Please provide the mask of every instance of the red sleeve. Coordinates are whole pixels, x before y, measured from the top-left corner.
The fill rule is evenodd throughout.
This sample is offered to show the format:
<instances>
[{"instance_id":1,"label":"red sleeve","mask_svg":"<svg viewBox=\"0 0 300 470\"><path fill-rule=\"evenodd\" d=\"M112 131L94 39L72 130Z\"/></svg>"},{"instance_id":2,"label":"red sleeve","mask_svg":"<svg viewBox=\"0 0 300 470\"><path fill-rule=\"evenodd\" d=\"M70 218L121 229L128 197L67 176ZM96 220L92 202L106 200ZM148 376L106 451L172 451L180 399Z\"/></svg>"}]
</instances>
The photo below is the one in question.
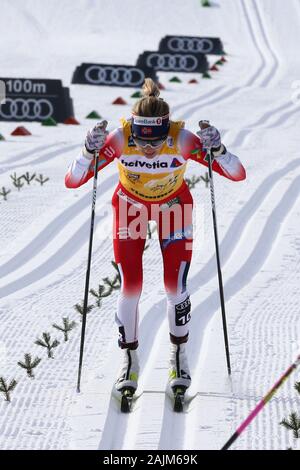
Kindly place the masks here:
<instances>
[{"instance_id":1,"label":"red sleeve","mask_svg":"<svg viewBox=\"0 0 300 470\"><path fill-rule=\"evenodd\" d=\"M185 159L189 159L208 167L208 163L205 159L206 153L203 149L202 144L198 136L185 129L181 129L178 138L178 145L182 155ZM215 158L213 162L212 169L216 172L225 177L234 181L239 181L246 178L246 172L238 157L227 151L226 154Z\"/></svg>"},{"instance_id":2,"label":"red sleeve","mask_svg":"<svg viewBox=\"0 0 300 470\"><path fill-rule=\"evenodd\" d=\"M94 176L94 169L95 159L89 160L82 155L82 154L72 162L65 177L65 185L69 188L76 188L81 186ZM109 134L104 145L99 154L98 167L98 171L100 171L113 161L114 159L119 157L122 153L124 144L123 128L118 128Z\"/></svg>"}]
</instances>

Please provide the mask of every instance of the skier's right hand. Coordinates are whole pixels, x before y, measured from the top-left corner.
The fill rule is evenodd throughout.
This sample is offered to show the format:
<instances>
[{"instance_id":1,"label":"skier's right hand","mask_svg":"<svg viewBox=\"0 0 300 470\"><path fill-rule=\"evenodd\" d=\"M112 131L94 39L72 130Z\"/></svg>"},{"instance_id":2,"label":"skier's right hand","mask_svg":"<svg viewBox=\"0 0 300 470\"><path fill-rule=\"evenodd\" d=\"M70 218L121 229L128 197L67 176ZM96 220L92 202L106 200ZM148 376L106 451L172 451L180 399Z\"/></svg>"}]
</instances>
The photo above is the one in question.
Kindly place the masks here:
<instances>
[{"instance_id":1,"label":"skier's right hand","mask_svg":"<svg viewBox=\"0 0 300 470\"><path fill-rule=\"evenodd\" d=\"M99 151L104 145L108 132L106 129L107 125L108 124L106 120L101 120L103 121L98 122L95 126L88 131L85 141L85 148L87 152L84 152L86 157L92 159L95 151Z\"/></svg>"}]
</instances>

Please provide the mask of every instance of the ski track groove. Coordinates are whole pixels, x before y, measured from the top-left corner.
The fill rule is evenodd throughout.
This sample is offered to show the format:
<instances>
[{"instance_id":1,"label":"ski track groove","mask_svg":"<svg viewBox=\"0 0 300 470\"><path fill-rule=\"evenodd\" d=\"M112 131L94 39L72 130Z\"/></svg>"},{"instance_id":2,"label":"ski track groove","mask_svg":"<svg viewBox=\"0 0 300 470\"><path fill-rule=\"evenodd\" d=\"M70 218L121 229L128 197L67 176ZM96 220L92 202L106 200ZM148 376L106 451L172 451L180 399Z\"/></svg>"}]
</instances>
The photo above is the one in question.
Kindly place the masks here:
<instances>
[{"instance_id":1,"label":"ski track groove","mask_svg":"<svg viewBox=\"0 0 300 470\"><path fill-rule=\"evenodd\" d=\"M266 30L263 23L262 17L259 11L258 2L257 0L252 0L253 9L255 12L260 31L264 41L266 47L273 63L272 67L268 74L263 81L261 85L265 87L270 84L273 79L274 79L276 74L279 69L279 61L270 44Z\"/></svg>"},{"instance_id":2,"label":"ski track groove","mask_svg":"<svg viewBox=\"0 0 300 470\"><path fill-rule=\"evenodd\" d=\"M26 159L28 158L26 157L31 157L35 154L40 152L44 152L46 150L45 145L45 144L40 146L32 148L32 149L22 153L14 155L6 160L0 161L1 166L9 163L18 161L19 164L21 160ZM56 142L56 143L48 145L47 144L47 149L59 146L63 142ZM8 171L9 169L10 168L5 169Z\"/></svg>"},{"instance_id":3,"label":"ski track groove","mask_svg":"<svg viewBox=\"0 0 300 470\"><path fill-rule=\"evenodd\" d=\"M247 2L246 0L240 0L240 4L242 7L244 14L245 20L247 24L248 30L253 43L257 51L261 63L259 67L253 75L249 80L247 84L247 86L253 86L260 77L266 65L266 61L264 56L261 51L258 44L255 33L254 33L250 18L249 19L248 7L246 6Z\"/></svg>"},{"instance_id":4,"label":"ski track groove","mask_svg":"<svg viewBox=\"0 0 300 470\"><path fill-rule=\"evenodd\" d=\"M255 0L251 0L252 6L251 11L253 12L249 14L249 4L246 0L242 0L241 4L244 11L245 17L250 35L261 60L261 65L260 67L249 81L248 86L258 85L264 87L270 84L271 81L274 77L279 67L279 62L277 58L273 52L267 37L267 35L262 22L257 5ZM271 57L271 61L273 64L270 70L269 60L266 59L266 56L264 51L260 45L257 39L258 36L261 36L264 43L265 48L268 52L268 56ZM264 69L268 69L265 77L261 80L261 76ZM256 26L254 26L255 22L251 20L251 14L254 13L256 20ZM258 30L260 34L257 34ZM257 80L260 83L256 83Z\"/></svg>"},{"instance_id":5,"label":"ski track groove","mask_svg":"<svg viewBox=\"0 0 300 470\"><path fill-rule=\"evenodd\" d=\"M197 99L194 98L190 100L183 103L181 103L172 107L172 112L173 114L177 112L177 110L181 110L185 107L195 103L200 104L204 102L209 98L217 94L222 91L223 91L224 87L224 85L220 85L204 95L200 95Z\"/></svg>"},{"instance_id":6,"label":"ski track groove","mask_svg":"<svg viewBox=\"0 0 300 470\"><path fill-rule=\"evenodd\" d=\"M0 174L3 174L9 171L11 171L15 169L18 169L30 166L34 166L39 164L44 163L50 160L54 157L58 157L58 156L66 153L71 150L73 150L77 148L79 150L81 145L77 144L73 144L73 145L64 146L61 150L52 151L32 160L21 165L20 165L19 161L17 164L13 165L8 168L4 168L0 169Z\"/></svg>"},{"instance_id":7,"label":"ski track groove","mask_svg":"<svg viewBox=\"0 0 300 470\"><path fill-rule=\"evenodd\" d=\"M267 112L260 118L255 122L249 125L245 128L237 133L236 137L228 145L232 147L240 147L244 144L246 139L259 125L261 129L271 129L279 126L285 123L287 119L296 114L300 111L300 107L295 107L293 103L288 102L274 109ZM264 126L260 126L267 120L271 120L279 114L277 120L271 124ZM294 108L284 113L281 112L283 111L290 108Z\"/></svg>"}]
</instances>

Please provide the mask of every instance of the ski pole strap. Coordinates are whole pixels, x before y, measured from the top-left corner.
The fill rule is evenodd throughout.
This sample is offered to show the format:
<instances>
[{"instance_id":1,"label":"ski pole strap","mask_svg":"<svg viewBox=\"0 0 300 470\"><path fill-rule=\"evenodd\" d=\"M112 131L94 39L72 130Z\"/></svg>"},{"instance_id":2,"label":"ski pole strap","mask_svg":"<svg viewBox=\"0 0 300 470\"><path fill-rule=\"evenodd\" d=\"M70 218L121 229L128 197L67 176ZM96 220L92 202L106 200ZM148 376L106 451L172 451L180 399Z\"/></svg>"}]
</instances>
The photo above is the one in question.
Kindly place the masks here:
<instances>
[{"instance_id":1,"label":"ski pole strap","mask_svg":"<svg viewBox=\"0 0 300 470\"><path fill-rule=\"evenodd\" d=\"M263 398L249 415L242 423L226 443L220 450L227 450L243 432L258 414L266 404L270 401L273 396L288 378L295 369L299 366L300 362L300 354L296 360L285 372L282 376L275 384L271 389Z\"/></svg>"}]
</instances>

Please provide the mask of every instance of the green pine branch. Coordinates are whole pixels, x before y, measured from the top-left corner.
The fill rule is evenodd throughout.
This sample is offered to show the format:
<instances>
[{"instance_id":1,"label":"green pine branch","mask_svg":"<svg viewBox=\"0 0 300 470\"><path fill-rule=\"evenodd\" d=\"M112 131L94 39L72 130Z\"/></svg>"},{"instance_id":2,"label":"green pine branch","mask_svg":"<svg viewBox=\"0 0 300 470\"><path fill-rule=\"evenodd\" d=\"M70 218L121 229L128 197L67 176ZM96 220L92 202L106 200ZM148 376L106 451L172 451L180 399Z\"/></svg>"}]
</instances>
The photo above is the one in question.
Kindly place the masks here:
<instances>
[{"instance_id":1,"label":"green pine branch","mask_svg":"<svg viewBox=\"0 0 300 470\"><path fill-rule=\"evenodd\" d=\"M31 175L29 174L31 173L27 172L20 177L26 180L24 181L26 181L29 186L31 182L36 177L36 173L35 173Z\"/></svg>"},{"instance_id":2,"label":"green pine branch","mask_svg":"<svg viewBox=\"0 0 300 470\"><path fill-rule=\"evenodd\" d=\"M208 187L209 183L209 179L208 172L206 172L204 178L202 175L201 178L205 183L206 188Z\"/></svg>"},{"instance_id":3,"label":"green pine branch","mask_svg":"<svg viewBox=\"0 0 300 470\"><path fill-rule=\"evenodd\" d=\"M22 176L18 177L17 176L15 172L14 174L10 175L11 178L13 182L13 184L18 190L19 192L20 190L24 185L24 183L22 183L21 178L22 180Z\"/></svg>"},{"instance_id":4,"label":"green pine branch","mask_svg":"<svg viewBox=\"0 0 300 470\"><path fill-rule=\"evenodd\" d=\"M2 187L2 191L0 193L1 196L3 196L4 200L7 201L7 195L12 191L8 189L7 191L5 187Z\"/></svg>"},{"instance_id":5,"label":"green pine branch","mask_svg":"<svg viewBox=\"0 0 300 470\"><path fill-rule=\"evenodd\" d=\"M296 391L300 394L300 382L296 382L294 388L295 386Z\"/></svg>"},{"instance_id":6,"label":"green pine branch","mask_svg":"<svg viewBox=\"0 0 300 470\"><path fill-rule=\"evenodd\" d=\"M73 330L76 325L76 322L74 321L70 321L68 317L64 317L62 318L63 322L63 325L61 326L57 324L53 324L52 326L63 333L64 333L64 340L65 342L68 341L68 333L72 330Z\"/></svg>"},{"instance_id":7,"label":"green pine branch","mask_svg":"<svg viewBox=\"0 0 300 470\"><path fill-rule=\"evenodd\" d=\"M289 418L288 419L284 419L279 423L283 426L288 430L292 430L293 431L293 435L295 438L299 438L300 436L300 418L297 414L296 412L292 412L289 416Z\"/></svg>"},{"instance_id":8,"label":"green pine branch","mask_svg":"<svg viewBox=\"0 0 300 470\"><path fill-rule=\"evenodd\" d=\"M42 187L46 181L47 182L49 180L48 176L47 178L44 178L44 177L41 173L38 178L35 178L35 180L41 184Z\"/></svg>"},{"instance_id":9,"label":"green pine branch","mask_svg":"<svg viewBox=\"0 0 300 470\"><path fill-rule=\"evenodd\" d=\"M117 272L117 278L119 283L121 284L121 278L118 266L116 262L115 261L111 261L111 263Z\"/></svg>"},{"instance_id":10,"label":"green pine branch","mask_svg":"<svg viewBox=\"0 0 300 470\"><path fill-rule=\"evenodd\" d=\"M102 279L105 285L106 284L108 287L109 296L114 290L116 290L120 289L121 285L120 280L120 276L118 273L112 280L107 277L106 277Z\"/></svg>"},{"instance_id":11,"label":"green pine branch","mask_svg":"<svg viewBox=\"0 0 300 470\"><path fill-rule=\"evenodd\" d=\"M97 299L96 304L100 309L102 305L102 299L109 296L111 292L106 290L105 286L101 284L99 284L98 288L98 292L91 288L89 292Z\"/></svg>"},{"instance_id":12,"label":"green pine branch","mask_svg":"<svg viewBox=\"0 0 300 470\"><path fill-rule=\"evenodd\" d=\"M13 381L12 379L8 385L6 381L1 375L0 380L0 392L3 393L4 393L6 402L10 402L11 401L11 397L10 395L11 393L15 388L17 384L17 381L13 379Z\"/></svg>"},{"instance_id":13,"label":"green pine branch","mask_svg":"<svg viewBox=\"0 0 300 470\"><path fill-rule=\"evenodd\" d=\"M189 188L189 189L193 189L197 183L201 180L201 176L197 177L194 175L190 178L185 178L185 180Z\"/></svg>"},{"instance_id":14,"label":"green pine branch","mask_svg":"<svg viewBox=\"0 0 300 470\"><path fill-rule=\"evenodd\" d=\"M35 342L36 345L43 347L47 349L48 357L49 358L53 358L53 353L52 349L56 348L60 343L57 339L56 339L52 341L50 333L46 332L45 331L42 335L43 340L38 338Z\"/></svg>"},{"instance_id":15,"label":"green pine branch","mask_svg":"<svg viewBox=\"0 0 300 470\"><path fill-rule=\"evenodd\" d=\"M84 301L83 300L81 304L78 303L74 305L74 309L82 316L84 312L83 311L83 305ZM87 314L91 312L94 307L94 305L88 305L87 308L86 314L87 312Z\"/></svg>"},{"instance_id":16,"label":"green pine branch","mask_svg":"<svg viewBox=\"0 0 300 470\"><path fill-rule=\"evenodd\" d=\"M33 370L41 361L42 360L38 357L37 357L34 359L32 359L31 354L28 354L28 353L24 355L24 362L18 361L18 365L23 368L26 369L28 377L33 378L34 378Z\"/></svg>"},{"instance_id":17,"label":"green pine branch","mask_svg":"<svg viewBox=\"0 0 300 470\"><path fill-rule=\"evenodd\" d=\"M15 171L14 173L10 175L10 179L11 178L13 183L17 183L22 177L23 176L18 177Z\"/></svg>"}]
</instances>

